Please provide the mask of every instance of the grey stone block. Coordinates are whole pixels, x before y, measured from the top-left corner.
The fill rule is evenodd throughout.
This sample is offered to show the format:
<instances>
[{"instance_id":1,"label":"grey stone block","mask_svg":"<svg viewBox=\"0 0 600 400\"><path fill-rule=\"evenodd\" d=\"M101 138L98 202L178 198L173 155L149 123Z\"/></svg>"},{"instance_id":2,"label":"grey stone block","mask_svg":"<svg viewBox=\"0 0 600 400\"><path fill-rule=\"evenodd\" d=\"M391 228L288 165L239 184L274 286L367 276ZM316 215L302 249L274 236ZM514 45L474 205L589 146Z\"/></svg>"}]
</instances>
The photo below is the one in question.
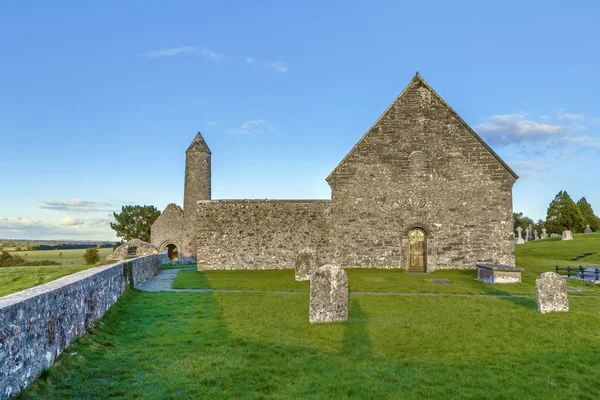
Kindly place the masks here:
<instances>
[{"instance_id":1,"label":"grey stone block","mask_svg":"<svg viewBox=\"0 0 600 400\"><path fill-rule=\"evenodd\" d=\"M346 272L341 267L332 265L325 265L318 268L312 276L310 280L310 313L309 317L310 323L321 323L342 322L347 320L348 316L348 281Z\"/></svg>"},{"instance_id":2,"label":"grey stone block","mask_svg":"<svg viewBox=\"0 0 600 400\"><path fill-rule=\"evenodd\" d=\"M565 279L555 272L544 272L536 281L536 293L537 297L538 311L543 314L553 312L568 312L569 310L567 287Z\"/></svg>"}]
</instances>

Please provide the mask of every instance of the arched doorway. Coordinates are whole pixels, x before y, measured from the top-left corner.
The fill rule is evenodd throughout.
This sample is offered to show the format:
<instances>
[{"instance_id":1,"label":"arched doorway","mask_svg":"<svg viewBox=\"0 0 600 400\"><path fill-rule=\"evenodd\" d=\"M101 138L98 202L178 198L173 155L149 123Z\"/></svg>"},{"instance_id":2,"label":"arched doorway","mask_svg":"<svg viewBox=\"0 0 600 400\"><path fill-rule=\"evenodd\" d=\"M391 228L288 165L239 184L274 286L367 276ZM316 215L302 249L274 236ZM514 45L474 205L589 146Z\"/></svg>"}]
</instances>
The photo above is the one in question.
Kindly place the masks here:
<instances>
[{"instance_id":1,"label":"arched doorway","mask_svg":"<svg viewBox=\"0 0 600 400\"><path fill-rule=\"evenodd\" d=\"M173 244L169 244L165 247L167 247L167 253L168 257L171 262L176 262L179 260L178 251L178 247Z\"/></svg>"},{"instance_id":2,"label":"arched doorway","mask_svg":"<svg viewBox=\"0 0 600 400\"><path fill-rule=\"evenodd\" d=\"M408 265L407 272L427 272L426 245L426 232L420 228L414 228L409 231L408 238L409 247L408 250Z\"/></svg>"}]
</instances>

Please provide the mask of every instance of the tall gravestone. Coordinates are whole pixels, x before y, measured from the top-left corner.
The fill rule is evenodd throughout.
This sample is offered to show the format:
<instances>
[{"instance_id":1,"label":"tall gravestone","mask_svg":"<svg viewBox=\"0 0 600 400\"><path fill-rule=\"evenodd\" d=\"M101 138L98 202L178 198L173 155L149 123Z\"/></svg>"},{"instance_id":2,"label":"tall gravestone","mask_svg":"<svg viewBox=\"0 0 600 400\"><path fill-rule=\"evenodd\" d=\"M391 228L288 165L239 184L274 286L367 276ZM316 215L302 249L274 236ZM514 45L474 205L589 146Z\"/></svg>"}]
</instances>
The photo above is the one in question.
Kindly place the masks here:
<instances>
[{"instance_id":1,"label":"tall gravestone","mask_svg":"<svg viewBox=\"0 0 600 400\"><path fill-rule=\"evenodd\" d=\"M295 263L295 281L305 281L310 280L311 276L319 266L317 255L313 249L309 248L305 248L297 255Z\"/></svg>"},{"instance_id":2,"label":"tall gravestone","mask_svg":"<svg viewBox=\"0 0 600 400\"><path fill-rule=\"evenodd\" d=\"M534 240L538 240L539 239L538 235L538 231L536 230L534 230Z\"/></svg>"},{"instance_id":3,"label":"tall gravestone","mask_svg":"<svg viewBox=\"0 0 600 400\"><path fill-rule=\"evenodd\" d=\"M562 240L573 240L572 232L570 230L566 230L562 232Z\"/></svg>"},{"instance_id":4,"label":"tall gravestone","mask_svg":"<svg viewBox=\"0 0 600 400\"><path fill-rule=\"evenodd\" d=\"M524 242L524 241L521 235L522 235L522 229L519 225L519 227L517 227L517 232L518 236L515 243L518 244L523 244Z\"/></svg>"},{"instance_id":5,"label":"tall gravestone","mask_svg":"<svg viewBox=\"0 0 600 400\"><path fill-rule=\"evenodd\" d=\"M591 233L593 232L592 229L591 230L589 223L586 227L585 231L583 232L586 233Z\"/></svg>"},{"instance_id":6,"label":"tall gravestone","mask_svg":"<svg viewBox=\"0 0 600 400\"><path fill-rule=\"evenodd\" d=\"M569 310L567 287L565 279L555 272L544 272L536 281L536 290L538 311L543 314L553 312L568 312Z\"/></svg>"},{"instance_id":7,"label":"tall gravestone","mask_svg":"<svg viewBox=\"0 0 600 400\"><path fill-rule=\"evenodd\" d=\"M524 241L527 242L530 240L530 232L529 228L526 228L525 232L525 236Z\"/></svg>"},{"instance_id":8,"label":"tall gravestone","mask_svg":"<svg viewBox=\"0 0 600 400\"><path fill-rule=\"evenodd\" d=\"M309 319L310 323L326 323L347 321L348 315L348 281L346 273L341 267L327 264L318 268L310 278L310 298Z\"/></svg>"},{"instance_id":9,"label":"tall gravestone","mask_svg":"<svg viewBox=\"0 0 600 400\"><path fill-rule=\"evenodd\" d=\"M548 236L546 228L542 228L542 230L541 239L545 239L549 237Z\"/></svg>"}]
</instances>

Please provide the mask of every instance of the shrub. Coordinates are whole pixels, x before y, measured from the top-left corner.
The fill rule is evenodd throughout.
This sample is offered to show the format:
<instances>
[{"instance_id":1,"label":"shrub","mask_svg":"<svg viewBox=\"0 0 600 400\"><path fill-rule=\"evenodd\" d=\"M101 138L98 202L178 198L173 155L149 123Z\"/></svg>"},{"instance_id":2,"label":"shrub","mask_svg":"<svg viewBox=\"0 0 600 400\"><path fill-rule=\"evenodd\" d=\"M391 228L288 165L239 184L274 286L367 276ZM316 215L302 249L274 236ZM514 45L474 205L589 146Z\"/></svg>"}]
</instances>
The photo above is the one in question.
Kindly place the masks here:
<instances>
[{"instance_id":1,"label":"shrub","mask_svg":"<svg viewBox=\"0 0 600 400\"><path fill-rule=\"evenodd\" d=\"M83 257L87 265L91 265L96 263L100 261L100 258L98 249L94 248L89 248L87 249L86 249L84 254Z\"/></svg>"}]
</instances>

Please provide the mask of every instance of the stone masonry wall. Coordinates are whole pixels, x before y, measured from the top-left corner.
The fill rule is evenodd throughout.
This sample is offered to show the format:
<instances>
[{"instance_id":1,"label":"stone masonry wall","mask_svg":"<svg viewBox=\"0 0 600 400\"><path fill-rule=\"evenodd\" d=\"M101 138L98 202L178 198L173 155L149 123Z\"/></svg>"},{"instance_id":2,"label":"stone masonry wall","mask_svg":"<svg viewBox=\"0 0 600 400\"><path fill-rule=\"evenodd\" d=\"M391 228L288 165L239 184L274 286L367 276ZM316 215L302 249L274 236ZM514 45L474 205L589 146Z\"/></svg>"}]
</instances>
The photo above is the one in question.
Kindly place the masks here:
<instances>
[{"instance_id":1,"label":"stone masonry wall","mask_svg":"<svg viewBox=\"0 0 600 400\"><path fill-rule=\"evenodd\" d=\"M56 358L69 344L72 340L86 333L87 329L107 311L125 291L128 286L136 286L158 273L164 254L157 254L85 270L42 285L6 296L0 298L0 400L4 400L20 391L38 377L43 370L51 366Z\"/></svg>"},{"instance_id":2,"label":"stone masonry wall","mask_svg":"<svg viewBox=\"0 0 600 400\"><path fill-rule=\"evenodd\" d=\"M182 208L171 202L165 209L151 227L151 244L157 247L162 252L166 252L166 244L174 244L180 252L181 257L181 251L184 241L184 229L185 225L184 220L184 213Z\"/></svg>"},{"instance_id":3,"label":"stone masonry wall","mask_svg":"<svg viewBox=\"0 0 600 400\"><path fill-rule=\"evenodd\" d=\"M327 200L214 200L198 202L198 218L197 222L198 242L197 251L198 269L271 269L294 268L295 259L299 251L307 247L315 249L320 257L326 257L330 247L330 232L329 217L331 201Z\"/></svg>"},{"instance_id":4,"label":"stone masonry wall","mask_svg":"<svg viewBox=\"0 0 600 400\"><path fill-rule=\"evenodd\" d=\"M445 268L474 268L477 262L514 265L514 248L512 230L512 186L516 179L489 150L477 139L454 113L417 76L327 180L331 185L333 205L331 219L334 230L335 253L331 262L346 267L358 266L365 267L405 268L408 261L408 233L411 228L420 227L427 231L427 271ZM421 152L425 163L416 169L411 162L413 152Z\"/></svg>"}]
</instances>

